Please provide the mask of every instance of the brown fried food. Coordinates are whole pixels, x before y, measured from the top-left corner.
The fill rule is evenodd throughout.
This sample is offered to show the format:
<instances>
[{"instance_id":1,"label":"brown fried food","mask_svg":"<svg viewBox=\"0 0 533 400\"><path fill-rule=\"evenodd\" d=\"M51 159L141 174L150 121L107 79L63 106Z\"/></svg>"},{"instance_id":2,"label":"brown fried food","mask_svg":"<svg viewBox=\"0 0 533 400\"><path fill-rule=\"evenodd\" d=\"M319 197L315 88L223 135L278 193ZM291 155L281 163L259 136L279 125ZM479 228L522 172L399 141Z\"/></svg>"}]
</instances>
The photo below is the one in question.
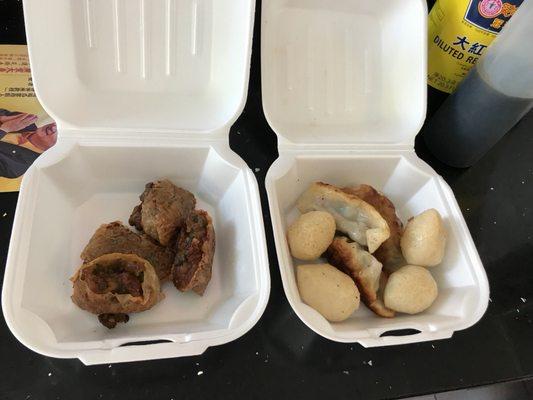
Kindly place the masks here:
<instances>
[{"instance_id":1,"label":"brown fried food","mask_svg":"<svg viewBox=\"0 0 533 400\"><path fill-rule=\"evenodd\" d=\"M115 314L106 313L104 314L99 314L98 317L99 322L103 325L109 329L111 329L115 328L118 323L127 323L129 320L129 316L126 314L121 313Z\"/></svg>"},{"instance_id":2,"label":"brown fried food","mask_svg":"<svg viewBox=\"0 0 533 400\"><path fill-rule=\"evenodd\" d=\"M146 260L153 266L158 277L162 281L168 279L170 274L175 255L171 249L159 245L148 236L144 234L135 233L118 221L101 225L95 232L81 254L81 257L84 263L88 263L100 256L106 254L115 253L134 254Z\"/></svg>"},{"instance_id":3,"label":"brown fried food","mask_svg":"<svg viewBox=\"0 0 533 400\"><path fill-rule=\"evenodd\" d=\"M139 231L143 231L162 245L167 246L175 239L177 232L184 224L189 215L195 207L196 200L193 194L186 190L178 187L166 179L149 183L146 185L145 190L140 197L141 203L135 207L129 219L130 225L135 226Z\"/></svg>"},{"instance_id":4,"label":"brown fried food","mask_svg":"<svg viewBox=\"0 0 533 400\"><path fill-rule=\"evenodd\" d=\"M188 218L185 225L180 232L178 238L176 245L177 251L174 265L172 269L172 280L177 289L181 291L187 291L192 290L202 296L211 278L211 273L215 247L215 234L211 218L207 212L202 210L195 210Z\"/></svg>"},{"instance_id":5,"label":"brown fried food","mask_svg":"<svg viewBox=\"0 0 533 400\"><path fill-rule=\"evenodd\" d=\"M71 279L73 283L73 293L71 297L72 301L79 307L94 314L124 314L144 311L150 309L162 298L159 281L153 267L148 261L133 254L112 253L101 256L86 264L82 265Z\"/></svg>"},{"instance_id":6,"label":"brown fried food","mask_svg":"<svg viewBox=\"0 0 533 400\"><path fill-rule=\"evenodd\" d=\"M382 274L382 264L372 255L363 249L358 243L349 241L348 238L337 236L333 241L326 252L326 256L330 264L352 277L356 284L360 292L362 301L373 311L378 315L383 316L387 316L387 312L382 310L379 304L378 293L380 286L380 278Z\"/></svg>"},{"instance_id":7,"label":"brown fried food","mask_svg":"<svg viewBox=\"0 0 533 400\"><path fill-rule=\"evenodd\" d=\"M368 307L376 314L382 317L391 318L395 317L395 311L392 310L386 307L384 303L384 292L388 279L388 274L386 271L382 271L380 277L379 283L379 287L376 300L369 304L368 303Z\"/></svg>"},{"instance_id":8,"label":"brown fried food","mask_svg":"<svg viewBox=\"0 0 533 400\"><path fill-rule=\"evenodd\" d=\"M386 221L390 230L390 236L373 254L383 265L385 269L392 272L406 264L401 251L400 244L401 236L403 232L403 224L396 214L394 204L384 195L369 185L362 184L357 186L343 188L343 191L349 194L355 195L374 207Z\"/></svg>"}]
</instances>

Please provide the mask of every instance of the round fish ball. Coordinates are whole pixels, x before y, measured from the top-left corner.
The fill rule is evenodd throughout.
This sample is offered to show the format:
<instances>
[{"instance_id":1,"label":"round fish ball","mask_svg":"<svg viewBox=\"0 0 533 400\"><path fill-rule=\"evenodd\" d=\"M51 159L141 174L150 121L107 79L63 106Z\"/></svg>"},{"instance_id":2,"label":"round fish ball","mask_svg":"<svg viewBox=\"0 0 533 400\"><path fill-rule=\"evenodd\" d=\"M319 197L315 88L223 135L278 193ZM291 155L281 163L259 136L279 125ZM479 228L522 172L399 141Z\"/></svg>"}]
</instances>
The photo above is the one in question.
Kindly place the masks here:
<instances>
[{"instance_id":1,"label":"round fish ball","mask_svg":"<svg viewBox=\"0 0 533 400\"><path fill-rule=\"evenodd\" d=\"M403 255L408 264L431 267L440 264L443 258L446 242L446 232L443 225L442 219L438 211L434 209L429 209L410 220L407 224L401 239L401 247Z\"/></svg>"},{"instance_id":2,"label":"round fish ball","mask_svg":"<svg viewBox=\"0 0 533 400\"><path fill-rule=\"evenodd\" d=\"M432 305L438 294L437 284L429 271L423 267L411 265L406 265L390 275L384 291L384 302L386 307L396 311L411 314L415 314L424 311Z\"/></svg>"},{"instance_id":3,"label":"round fish ball","mask_svg":"<svg viewBox=\"0 0 533 400\"><path fill-rule=\"evenodd\" d=\"M301 260L314 260L320 257L327 249L332 242L335 234L336 226L335 221L332 215L326 212L320 211L311 211L300 216L297 221L292 224L288 231L288 242L292 256Z\"/></svg>"},{"instance_id":4,"label":"round fish ball","mask_svg":"<svg viewBox=\"0 0 533 400\"><path fill-rule=\"evenodd\" d=\"M359 307L360 299L359 292L353 280L346 274L329 264L297 265L297 284L302 301L317 311L328 320L334 322L339 322L348 318Z\"/></svg>"}]
</instances>

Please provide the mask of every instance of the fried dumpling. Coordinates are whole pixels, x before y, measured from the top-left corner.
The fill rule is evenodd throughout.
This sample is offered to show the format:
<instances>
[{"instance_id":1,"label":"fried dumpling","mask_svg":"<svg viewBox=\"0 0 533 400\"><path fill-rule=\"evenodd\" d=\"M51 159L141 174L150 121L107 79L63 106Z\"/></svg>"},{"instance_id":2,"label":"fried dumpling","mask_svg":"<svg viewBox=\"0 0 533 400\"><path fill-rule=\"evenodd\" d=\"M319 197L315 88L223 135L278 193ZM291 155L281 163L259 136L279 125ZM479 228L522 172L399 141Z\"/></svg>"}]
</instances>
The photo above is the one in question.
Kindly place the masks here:
<instances>
[{"instance_id":1,"label":"fried dumpling","mask_svg":"<svg viewBox=\"0 0 533 400\"><path fill-rule=\"evenodd\" d=\"M101 315L100 321L108 327L113 327L118 322L125 322L126 318L116 314L124 314L144 311L153 307L162 297L159 280L152 265L148 261L133 254L112 253L101 256L86 264L82 265L71 279L73 283L73 293L71 297L72 301L79 307L94 314Z\"/></svg>"},{"instance_id":2,"label":"fried dumpling","mask_svg":"<svg viewBox=\"0 0 533 400\"><path fill-rule=\"evenodd\" d=\"M387 318L393 318L395 315L395 311L390 309L385 306L384 301L384 293L388 280L388 273L382 269L379 282L379 287L376 300L367 305L373 312L379 316Z\"/></svg>"},{"instance_id":3,"label":"fried dumpling","mask_svg":"<svg viewBox=\"0 0 533 400\"><path fill-rule=\"evenodd\" d=\"M85 264L92 261L96 258L105 254L114 253L134 254L148 261L153 266L160 281L164 281L169 277L175 255L171 249L160 245L147 235L134 232L118 221L101 225L95 232L81 254L81 257Z\"/></svg>"},{"instance_id":4,"label":"fried dumpling","mask_svg":"<svg viewBox=\"0 0 533 400\"><path fill-rule=\"evenodd\" d=\"M361 299L372 311L381 316L389 316L387 311L382 309L382 301L378 296L380 285L380 281L382 274L382 265L375 257L365 250L357 242L351 242L345 237L336 237L326 252L326 256L330 264L336 267L350 276L355 282L361 294Z\"/></svg>"},{"instance_id":5,"label":"fried dumpling","mask_svg":"<svg viewBox=\"0 0 533 400\"><path fill-rule=\"evenodd\" d=\"M178 187L168 180L164 179L146 184L145 190L140 197L141 203L134 208L129 220L130 225L135 226L139 231L143 231L163 246L167 246L175 239L177 232L184 224L188 216L195 207L196 200L193 194L186 190Z\"/></svg>"},{"instance_id":6,"label":"fried dumpling","mask_svg":"<svg viewBox=\"0 0 533 400\"><path fill-rule=\"evenodd\" d=\"M304 213L315 210L328 212L334 217L337 230L346 234L353 240L362 245L368 247L370 253L372 253L385 241L389 238L390 234L389 226L385 220L375 208L358 197L354 195L346 193L338 187L320 182L315 182L301 195L298 201L298 208L301 213Z\"/></svg>"},{"instance_id":7,"label":"fried dumpling","mask_svg":"<svg viewBox=\"0 0 533 400\"><path fill-rule=\"evenodd\" d=\"M174 265L172 268L172 279L176 288L181 291L187 291L192 290L199 295L203 294L211 278L212 269L215 247L215 234L211 218L207 212L202 210L195 210L188 218L185 225L180 231L176 245L177 250Z\"/></svg>"},{"instance_id":8,"label":"fried dumpling","mask_svg":"<svg viewBox=\"0 0 533 400\"><path fill-rule=\"evenodd\" d=\"M395 206L387 197L369 185L363 184L356 186L342 188L347 193L355 195L375 208L385 220L388 224L390 231L390 237L374 252L374 256L383 264L383 267L389 271L393 271L403 266L406 262L402 254L400 243L401 237L403 230L403 224L396 214Z\"/></svg>"}]
</instances>

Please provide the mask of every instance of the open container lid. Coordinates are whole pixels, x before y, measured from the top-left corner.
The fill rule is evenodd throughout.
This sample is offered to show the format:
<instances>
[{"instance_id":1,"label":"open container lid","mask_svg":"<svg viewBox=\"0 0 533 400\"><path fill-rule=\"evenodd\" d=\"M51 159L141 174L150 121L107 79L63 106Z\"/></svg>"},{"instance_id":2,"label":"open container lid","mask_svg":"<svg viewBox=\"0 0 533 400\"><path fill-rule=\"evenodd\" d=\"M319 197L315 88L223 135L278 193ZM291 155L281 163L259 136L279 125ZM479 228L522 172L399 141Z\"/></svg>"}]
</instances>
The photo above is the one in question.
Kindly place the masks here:
<instances>
[{"instance_id":1,"label":"open container lid","mask_svg":"<svg viewBox=\"0 0 533 400\"><path fill-rule=\"evenodd\" d=\"M230 126L242 111L245 102L249 72L249 57L252 34L254 3L246 0L189 1L167 0L76 0L26 1L24 8L33 78L37 94L43 106L62 128L110 130L136 130L192 132L213 132ZM235 20L247 22L235 24Z\"/></svg>"},{"instance_id":2,"label":"open container lid","mask_svg":"<svg viewBox=\"0 0 533 400\"><path fill-rule=\"evenodd\" d=\"M311 144L400 145L414 148L414 139L425 119L426 105L426 26L427 12L426 3L419 0L378 0L370 2L345 0L330 1L320 0L271 0L263 4L262 37L262 79L263 105L268 122L280 137L280 143Z\"/></svg>"}]
</instances>

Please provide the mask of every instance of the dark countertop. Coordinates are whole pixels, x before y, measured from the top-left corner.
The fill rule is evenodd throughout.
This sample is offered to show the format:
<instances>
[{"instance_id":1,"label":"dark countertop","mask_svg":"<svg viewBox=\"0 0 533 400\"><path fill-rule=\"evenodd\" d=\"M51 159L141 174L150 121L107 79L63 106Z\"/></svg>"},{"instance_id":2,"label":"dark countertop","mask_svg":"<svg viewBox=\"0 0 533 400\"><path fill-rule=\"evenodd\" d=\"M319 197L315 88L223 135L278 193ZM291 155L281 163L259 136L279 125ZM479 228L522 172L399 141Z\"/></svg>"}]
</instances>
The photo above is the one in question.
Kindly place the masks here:
<instances>
[{"instance_id":1,"label":"dark countertop","mask_svg":"<svg viewBox=\"0 0 533 400\"><path fill-rule=\"evenodd\" d=\"M370 399L393 398L455 389L533 376L533 231L533 114L529 114L488 154L471 169L461 170L445 167L431 157L418 139L416 150L451 186L458 200L488 275L491 291L491 301L483 319L472 328L455 333L451 339L411 345L366 349L357 344L334 343L315 334L305 326L291 310L282 289L263 182L267 169L277 156L276 137L265 121L261 105L259 47L259 15L257 15L250 87L247 105L243 114L232 128L230 139L232 148L244 158L252 169L260 168L256 174L259 181L268 243L272 288L267 309L257 325L243 337L231 343L208 349L202 356L144 362L86 367L80 361L48 358L28 350L15 339L1 317L0 330L0 353L2 357L2 373L0 377L0 397L4 399L186 399L191 398L228 399L316 398L333 396L337 398ZM25 40L20 1L0 1L0 43L23 44ZM0 264L4 266L17 197L16 193L0 194L0 215L7 213L0 221ZM428 115L432 113L444 99L444 95L430 89Z\"/></svg>"}]
</instances>

